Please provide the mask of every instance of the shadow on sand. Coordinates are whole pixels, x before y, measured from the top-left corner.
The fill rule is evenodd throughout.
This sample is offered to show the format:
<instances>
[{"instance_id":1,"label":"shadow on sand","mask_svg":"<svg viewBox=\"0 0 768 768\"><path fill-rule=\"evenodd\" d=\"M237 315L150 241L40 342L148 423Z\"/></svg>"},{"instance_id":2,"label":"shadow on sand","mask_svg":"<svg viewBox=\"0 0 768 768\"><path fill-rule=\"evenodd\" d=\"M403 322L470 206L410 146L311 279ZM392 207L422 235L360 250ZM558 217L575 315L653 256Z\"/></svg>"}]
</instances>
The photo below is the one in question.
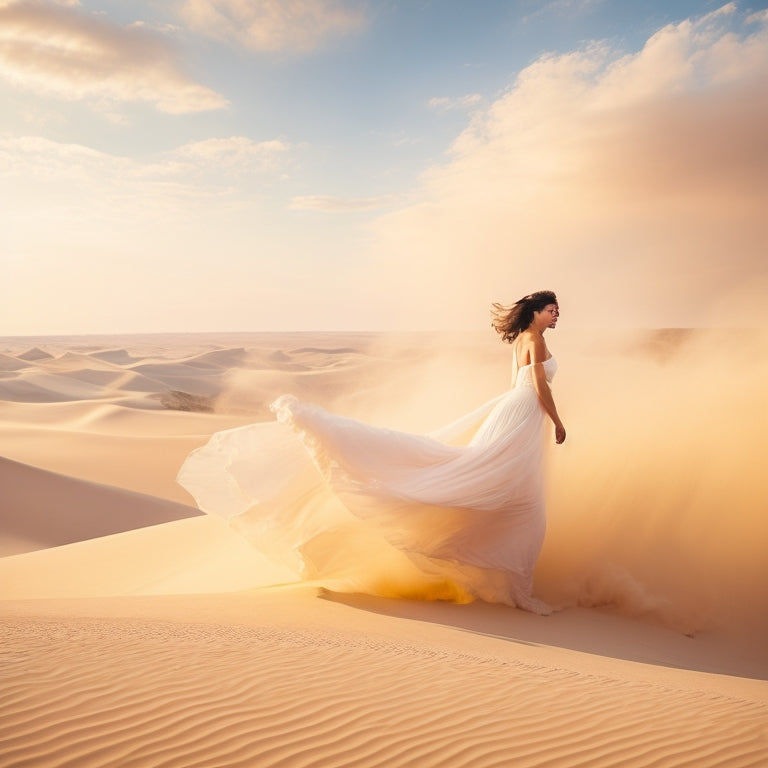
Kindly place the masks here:
<instances>
[{"instance_id":1,"label":"shadow on sand","mask_svg":"<svg viewBox=\"0 0 768 768\"><path fill-rule=\"evenodd\" d=\"M714 632L703 632L691 637L658 625L619 615L608 608L567 608L545 617L504 606L478 602L462 605L444 602L426 602L333 592L322 588L318 597L356 609L417 622L428 622L460 631L529 646L550 646L577 652L641 663L704 672L768 680L768 665L758 649L744 647L744 652L734 652L733 638Z\"/></svg>"}]
</instances>

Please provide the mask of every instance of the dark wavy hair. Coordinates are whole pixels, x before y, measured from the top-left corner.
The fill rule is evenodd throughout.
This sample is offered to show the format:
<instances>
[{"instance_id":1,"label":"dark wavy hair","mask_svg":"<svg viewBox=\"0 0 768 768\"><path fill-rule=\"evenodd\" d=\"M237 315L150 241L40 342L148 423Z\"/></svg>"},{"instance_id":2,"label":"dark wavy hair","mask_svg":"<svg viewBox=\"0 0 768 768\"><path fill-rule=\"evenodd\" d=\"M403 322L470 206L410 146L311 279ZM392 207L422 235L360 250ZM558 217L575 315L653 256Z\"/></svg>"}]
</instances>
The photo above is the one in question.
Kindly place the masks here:
<instances>
[{"instance_id":1,"label":"dark wavy hair","mask_svg":"<svg viewBox=\"0 0 768 768\"><path fill-rule=\"evenodd\" d=\"M526 295L511 306L505 306L498 303L494 303L491 310L492 320L492 327L502 336L502 341L510 343L523 331L528 328L532 321L534 311L540 311L549 304L558 304L555 292L545 290Z\"/></svg>"}]
</instances>

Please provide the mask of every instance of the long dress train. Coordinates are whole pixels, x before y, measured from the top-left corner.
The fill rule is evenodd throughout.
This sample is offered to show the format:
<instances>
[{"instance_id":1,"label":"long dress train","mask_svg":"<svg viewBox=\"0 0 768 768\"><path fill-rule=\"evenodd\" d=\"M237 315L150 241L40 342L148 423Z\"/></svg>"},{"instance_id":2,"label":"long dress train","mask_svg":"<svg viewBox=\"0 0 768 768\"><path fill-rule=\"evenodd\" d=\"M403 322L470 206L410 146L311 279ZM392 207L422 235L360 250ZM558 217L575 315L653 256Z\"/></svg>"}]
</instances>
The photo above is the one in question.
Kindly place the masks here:
<instances>
[{"instance_id":1,"label":"long dress train","mask_svg":"<svg viewBox=\"0 0 768 768\"><path fill-rule=\"evenodd\" d=\"M280 396L271 406L278 422L252 425L214 434L206 445L190 454L178 474L178 482L190 492L203 511L224 516L263 552L291 567L303 578L326 579L334 588L373 593L468 601L477 598L516 606L539 613L550 613L549 606L533 597L533 571L545 534L542 430L545 414L534 387L531 365L518 367L514 387L460 420L430 435L418 435L374 427L356 420L339 416L289 395ZM549 382L558 367L553 357L543 364ZM458 435L469 432L471 437L464 445L453 444Z\"/></svg>"}]
</instances>

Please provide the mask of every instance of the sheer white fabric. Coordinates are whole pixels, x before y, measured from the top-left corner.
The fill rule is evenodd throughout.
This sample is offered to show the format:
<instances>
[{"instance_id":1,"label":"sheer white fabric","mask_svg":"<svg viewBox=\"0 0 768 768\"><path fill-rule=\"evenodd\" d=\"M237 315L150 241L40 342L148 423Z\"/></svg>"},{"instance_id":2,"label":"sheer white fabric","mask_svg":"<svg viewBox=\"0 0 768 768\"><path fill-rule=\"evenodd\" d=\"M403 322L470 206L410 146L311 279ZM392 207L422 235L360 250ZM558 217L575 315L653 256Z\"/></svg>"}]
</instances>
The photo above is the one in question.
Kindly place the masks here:
<instances>
[{"instance_id":1,"label":"sheer white fabric","mask_svg":"<svg viewBox=\"0 0 768 768\"><path fill-rule=\"evenodd\" d=\"M202 510L229 518L259 549L292 567L301 577L330 579L334 588L398 595L467 601L478 598L548 614L549 608L532 596L532 575L545 533L542 461L542 428L545 416L534 387L531 365L519 367L513 388L451 425L430 435L417 435L374 427L284 394L271 405L278 423L258 424L214 434L208 444L189 455L177 479L193 496ZM552 357L542 365L550 382L558 366ZM471 436L465 444L453 444L462 434Z\"/></svg>"}]
</instances>

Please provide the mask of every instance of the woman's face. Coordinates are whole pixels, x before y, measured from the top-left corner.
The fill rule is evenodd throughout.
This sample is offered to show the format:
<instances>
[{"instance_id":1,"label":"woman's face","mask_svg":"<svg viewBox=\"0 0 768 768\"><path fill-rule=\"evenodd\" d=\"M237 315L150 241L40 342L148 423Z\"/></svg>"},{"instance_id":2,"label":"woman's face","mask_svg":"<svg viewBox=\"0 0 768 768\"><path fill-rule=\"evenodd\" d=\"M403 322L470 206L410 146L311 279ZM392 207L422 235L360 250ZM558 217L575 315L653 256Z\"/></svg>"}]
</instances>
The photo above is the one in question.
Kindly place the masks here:
<instances>
[{"instance_id":1,"label":"woman's face","mask_svg":"<svg viewBox=\"0 0 768 768\"><path fill-rule=\"evenodd\" d=\"M534 312L534 316L539 326L545 328L555 328L559 317L559 305L554 303L546 306L539 312Z\"/></svg>"}]
</instances>

